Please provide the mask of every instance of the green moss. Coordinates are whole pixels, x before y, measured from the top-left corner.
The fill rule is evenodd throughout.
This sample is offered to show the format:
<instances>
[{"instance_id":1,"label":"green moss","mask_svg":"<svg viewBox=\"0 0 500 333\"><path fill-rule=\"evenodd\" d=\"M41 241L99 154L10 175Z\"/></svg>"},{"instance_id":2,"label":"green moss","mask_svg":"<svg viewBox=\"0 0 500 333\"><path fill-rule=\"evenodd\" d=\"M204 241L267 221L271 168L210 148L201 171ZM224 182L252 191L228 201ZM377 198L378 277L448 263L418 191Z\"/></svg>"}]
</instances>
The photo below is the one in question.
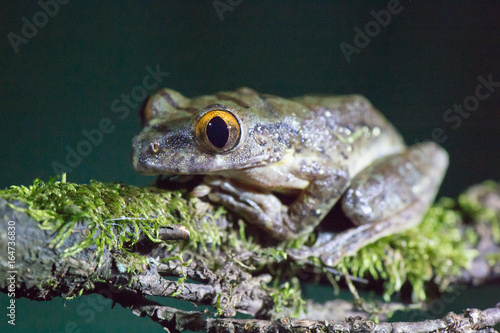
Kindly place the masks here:
<instances>
[{"instance_id":1,"label":"green moss","mask_svg":"<svg viewBox=\"0 0 500 333\"><path fill-rule=\"evenodd\" d=\"M302 294L299 281L297 278L292 278L290 282L286 282L278 286L274 286L273 290L271 291L270 295L273 299L274 305L274 310L275 314L283 315L283 311L287 310L287 312L291 311L291 315L295 317L304 312L306 303L301 296Z\"/></svg>"},{"instance_id":2,"label":"green moss","mask_svg":"<svg viewBox=\"0 0 500 333\"><path fill-rule=\"evenodd\" d=\"M461 220L460 213L453 209L454 201L448 198L443 198L430 209L420 225L403 233L380 239L376 242L367 246L359 251L355 256L344 258L337 268L340 272L345 267L353 276L364 277L368 275L377 280L381 279L386 281L384 297L388 300L394 292L398 292L406 281L410 282L413 287L413 301L425 300L426 296L423 284L433 279L442 290L447 287L451 278L464 268L468 267L472 260L477 254L476 250L467 248L467 243L457 227Z\"/></svg>"},{"instance_id":3,"label":"green moss","mask_svg":"<svg viewBox=\"0 0 500 333\"><path fill-rule=\"evenodd\" d=\"M55 246L60 246L73 231L79 221L86 221L88 225L88 232L83 241L64 250L64 256L70 256L93 245L97 247L98 256L105 250L126 250L137 242L144 235L154 242L161 242L159 235L159 229L175 224L182 224L187 227L191 234L190 243L193 247L200 245L204 247L209 239L214 246L221 242L213 222L217 216L207 217L205 223L195 225L195 217L196 211L194 203L183 198L181 191L170 192L158 190L154 188L142 188L115 183L109 185L94 180L89 184L77 184L66 182L64 175L61 181L52 179L46 183L40 180L35 180L33 184L27 187L23 186L12 186L8 189L0 190L0 197L10 200L19 200L27 204L27 208L23 209L10 205L15 209L23 211L39 222L42 229L57 232L53 242ZM144 258L137 258L138 264L143 262Z\"/></svg>"}]
</instances>

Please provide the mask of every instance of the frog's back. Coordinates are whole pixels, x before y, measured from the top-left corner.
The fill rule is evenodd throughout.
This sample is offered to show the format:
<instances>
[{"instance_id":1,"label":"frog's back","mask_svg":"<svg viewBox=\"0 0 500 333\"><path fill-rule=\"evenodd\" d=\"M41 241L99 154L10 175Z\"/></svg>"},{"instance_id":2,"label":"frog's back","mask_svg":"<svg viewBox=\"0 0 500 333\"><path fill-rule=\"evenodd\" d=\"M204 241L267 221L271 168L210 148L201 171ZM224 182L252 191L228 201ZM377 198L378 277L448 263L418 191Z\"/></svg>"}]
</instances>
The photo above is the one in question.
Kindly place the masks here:
<instances>
[{"instance_id":1,"label":"frog's back","mask_svg":"<svg viewBox=\"0 0 500 333\"><path fill-rule=\"evenodd\" d=\"M351 175L356 174L376 159L402 151L405 147L404 141L399 133L388 120L365 98L359 95L331 96L323 96L307 95L294 98L292 100L310 109L310 117L304 120L304 130L322 138L314 140L321 142L326 154L330 156L334 162L342 164L347 162Z\"/></svg>"},{"instance_id":2,"label":"frog's back","mask_svg":"<svg viewBox=\"0 0 500 333\"><path fill-rule=\"evenodd\" d=\"M358 129L363 128L372 130L375 129L375 135L379 132L391 135L400 135L384 116L377 110L373 106L366 98L360 95L328 96L305 95L291 99L305 106L311 111L311 115L315 118L324 118L324 123L331 128L343 128L348 130L347 132L355 133Z\"/></svg>"}]
</instances>

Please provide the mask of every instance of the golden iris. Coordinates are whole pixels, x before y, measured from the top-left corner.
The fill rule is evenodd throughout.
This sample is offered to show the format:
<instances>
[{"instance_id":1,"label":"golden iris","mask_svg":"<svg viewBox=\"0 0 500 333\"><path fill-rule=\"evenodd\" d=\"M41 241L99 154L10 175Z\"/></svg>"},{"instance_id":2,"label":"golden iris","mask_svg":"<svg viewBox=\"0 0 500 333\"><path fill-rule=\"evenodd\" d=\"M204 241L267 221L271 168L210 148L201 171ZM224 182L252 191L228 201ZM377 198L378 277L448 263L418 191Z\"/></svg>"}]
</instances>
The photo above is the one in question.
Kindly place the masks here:
<instances>
[{"instance_id":1,"label":"golden iris","mask_svg":"<svg viewBox=\"0 0 500 333\"><path fill-rule=\"evenodd\" d=\"M238 145L241 135L241 128L237 118L230 112L225 110L224 110L212 110L202 115L202 116L195 125L195 136L197 141L200 146L209 152L220 153L224 153L232 150Z\"/></svg>"}]
</instances>

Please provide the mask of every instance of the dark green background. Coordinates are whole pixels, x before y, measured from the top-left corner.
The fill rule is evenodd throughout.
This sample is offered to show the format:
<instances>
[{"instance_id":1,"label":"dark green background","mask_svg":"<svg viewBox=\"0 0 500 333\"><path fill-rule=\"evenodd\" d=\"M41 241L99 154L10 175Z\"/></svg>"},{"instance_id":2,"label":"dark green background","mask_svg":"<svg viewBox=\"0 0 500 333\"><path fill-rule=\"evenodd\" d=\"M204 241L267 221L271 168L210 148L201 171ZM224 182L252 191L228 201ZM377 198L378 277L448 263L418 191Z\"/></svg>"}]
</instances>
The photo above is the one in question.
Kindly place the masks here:
<instances>
[{"instance_id":1,"label":"dark green background","mask_svg":"<svg viewBox=\"0 0 500 333\"><path fill-rule=\"evenodd\" d=\"M21 35L23 16L30 20L41 9L36 1L3 1L0 6L0 137L0 188L15 184L29 184L35 178L47 179L54 174L51 164L55 161L63 163L67 154L65 147L75 148L84 137L82 131L96 129L103 118L109 118L115 127L68 176L69 181L81 183L93 179L143 185L152 179L134 173L129 164L130 141L140 129L135 107L124 120L112 111L112 103L141 84L147 67L159 67L170 74L160 84L191 96L236 88L245 85L262 92L288 97L312 92L330 94L360 93L369 98L400 129L408 143L429 139L434 128L442 128L448 137L443 144L450 154L451 163L441 191L442 195L455 196L468 186L486 179L499 179L498 167L500 160L500 87L455 129L443 120L444 111L474 93L480 75L500 82L500 4L496 1L401 1L402 12L391 17L391 22L347 63L339 47L342 42L353 44L355 26L363 29L373 18L369 11L386 9L389 1L244 1L225 13L221 21L211 1L72 1L59 7L59 12L15 53L7 37L10 32ZM159 328L146 319L133 317L119 306L111 310L109 304L89 323L74 311L84 299L70 301L56 300L49 303L37 303L19 299L17 331L37 326L40 331L63 331L65 323L74 320L83 331L108 331L105 326L116 325L132 330L152 330ZM493 306L500 298L497 289L492 289L486 296L468 300L465 306ZM1 294L0 304L3 309L8 298Z\"/></svg>"}]
</instances>

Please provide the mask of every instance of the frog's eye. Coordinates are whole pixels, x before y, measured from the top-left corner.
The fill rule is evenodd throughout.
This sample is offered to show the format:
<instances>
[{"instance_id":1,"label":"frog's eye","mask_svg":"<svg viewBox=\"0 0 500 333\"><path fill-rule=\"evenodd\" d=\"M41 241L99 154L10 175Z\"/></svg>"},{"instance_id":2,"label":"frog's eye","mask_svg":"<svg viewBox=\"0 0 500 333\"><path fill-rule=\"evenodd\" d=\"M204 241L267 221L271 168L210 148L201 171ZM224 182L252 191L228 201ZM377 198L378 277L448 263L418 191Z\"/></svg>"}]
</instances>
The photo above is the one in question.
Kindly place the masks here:
<instances>
[{"instance_id":1,"label":"frog's eye","mask_svg":"<svg viewBox=\"0 0 500 333\"><path fill-rule=\"evenodd\" d=\"M198 143L201 147L210 152L219 153L225 153L235 148L239 143L241 136L241 128L237 118L230 111L220 110L213 110L204 114L195 125L195 136Z\"/></svg>"}]
</instances>

